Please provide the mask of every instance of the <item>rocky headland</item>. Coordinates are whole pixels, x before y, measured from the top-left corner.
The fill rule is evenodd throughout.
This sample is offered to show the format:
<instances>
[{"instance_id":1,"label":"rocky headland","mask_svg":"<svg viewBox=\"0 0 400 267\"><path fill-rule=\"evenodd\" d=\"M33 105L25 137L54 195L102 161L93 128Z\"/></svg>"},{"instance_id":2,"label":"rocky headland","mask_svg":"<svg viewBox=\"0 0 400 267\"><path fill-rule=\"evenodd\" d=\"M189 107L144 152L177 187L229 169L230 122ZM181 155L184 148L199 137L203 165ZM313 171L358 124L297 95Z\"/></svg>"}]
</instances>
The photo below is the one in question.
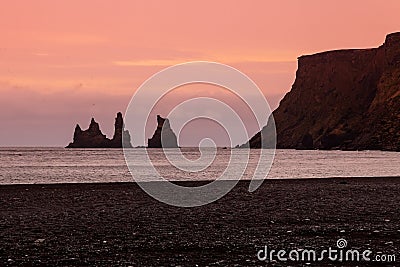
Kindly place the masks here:
<instances>
[{"instance_id":1,"label":"rocky headland","mask_svg":"<svg viewBox=\"0 0 400 267\"><path fill-rule=\"evenodd\" d=\"M330 149L353 150L381 150L400 151L400 32L387 35L384 44L377 48L365 49L337 50L299 57L295 81L291 89L282 100L279 106L273 113L276 126L277 142L277 148L284 149ZM270 119L269 123L247 143L243 145L253 148L268 147L268 134L274 121Z\"/></svg>"}]
</instances>

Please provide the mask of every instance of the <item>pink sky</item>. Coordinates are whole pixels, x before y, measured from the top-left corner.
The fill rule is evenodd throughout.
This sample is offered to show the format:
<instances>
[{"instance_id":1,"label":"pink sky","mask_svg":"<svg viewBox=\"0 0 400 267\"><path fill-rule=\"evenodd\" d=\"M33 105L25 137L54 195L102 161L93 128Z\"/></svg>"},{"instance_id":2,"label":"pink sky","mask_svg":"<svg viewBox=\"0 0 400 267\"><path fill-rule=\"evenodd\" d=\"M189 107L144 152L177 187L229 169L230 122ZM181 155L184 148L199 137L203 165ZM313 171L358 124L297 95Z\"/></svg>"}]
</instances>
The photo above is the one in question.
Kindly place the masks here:
<instances>
[{"instance_id":1,"label":"pink sky","mask_svg":"<svg viewBox=\"0 0 400 267\"><path fill-rule=\"evenodd\" d=\"M256 82L270 102L272 108L276 108L279 100L290 88L295 78L296 62L298 56L332 49L377 47L382 44L386 34L400 30L400 0L378 1L165 1L36 1L6 1L0 4L0 91L0 146L42 146L64 146L71 141L75 124L79 123L86 128L92 115L100 122L101 128L108 136L112 135L113 119L117 111L124 111L134 91L155 72L173 64L196 60L205 60L221 62L237 68Z\"/></svg>"}]
</instances>

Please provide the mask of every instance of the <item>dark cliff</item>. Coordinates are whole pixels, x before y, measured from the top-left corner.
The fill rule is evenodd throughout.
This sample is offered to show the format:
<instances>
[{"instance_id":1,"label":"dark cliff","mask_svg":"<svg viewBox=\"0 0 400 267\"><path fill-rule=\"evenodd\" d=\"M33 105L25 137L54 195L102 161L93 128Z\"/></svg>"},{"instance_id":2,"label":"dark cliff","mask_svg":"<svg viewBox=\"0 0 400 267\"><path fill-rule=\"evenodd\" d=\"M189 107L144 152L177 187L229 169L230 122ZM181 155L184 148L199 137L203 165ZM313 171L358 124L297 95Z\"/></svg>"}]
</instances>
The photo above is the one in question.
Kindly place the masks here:
<instances>
[{"instance_id":1,"label":"dark cliff","mask_svg":"<svg viewBox=\"0 0 400 267\"><path fill-rule=\"evenodd\" d=\"M158 115L157 116L157 127L154 134L153 134L152 138L148 139L148 148L177 148L178 146L177 142L177 138L175 134L172 130L170 126L169 120Z\"/></svg>"},{"instance_id":2,"label":"dark cliff","mask_svg":"<svg viewBox=\"0 0 400 267\"><path fill-rule=\"evenodd\" d=\"M364 149L400 151L400 33L394 33L387 36L384 44L378 48L331 51L300 57L298 61L298 68L295 81L290 92L286 94L273 114L276 126L277 136L277 148L362 150ZM267 136L268 125L244 144L258 149L261 145L261 136Z\"/></svg>"},{"instance_id":3,"label":"dark cliff","mask_svg":"<svg viewBox=\"0 0 400 267\"><path fill-rule=\"evenodd\" d=\"M76 125L74 133L73 142L68 145L67 148L120 148L124 147L128 148L132 147L130 140L130 135L128 130L124 130L124 126L122 114L118 112L116 117L115 122L114 134L112 139L108 139L101 131L98 123L92 118L88 129L83 131L79 125Z\"/></svg>"}]
</instances>

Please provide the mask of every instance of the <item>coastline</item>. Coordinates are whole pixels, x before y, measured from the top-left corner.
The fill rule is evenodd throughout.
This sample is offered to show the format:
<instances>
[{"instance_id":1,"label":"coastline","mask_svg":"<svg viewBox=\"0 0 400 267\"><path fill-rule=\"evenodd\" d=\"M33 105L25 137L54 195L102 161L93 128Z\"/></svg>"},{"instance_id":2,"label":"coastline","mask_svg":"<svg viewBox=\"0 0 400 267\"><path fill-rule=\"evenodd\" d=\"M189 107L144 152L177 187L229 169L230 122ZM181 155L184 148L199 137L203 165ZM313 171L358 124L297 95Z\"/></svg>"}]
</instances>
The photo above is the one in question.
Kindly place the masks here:
<instances>
[{"instance_id":1,"label":"coastline","mask_svg":"<svg viewBox=\"0 0 400 267\"><path fill-rule=\"evenodd\" d=\"M124 185L135 185L139 183L162 183L164 182L154 181L154 180L138 182L131 179L134 181L114 181L106 182L100 181L87 182L89 181L77 182L76 181L70 182L61 182L39 183L0 183L0 187L37 186L42 187L53 186L58 186L62 187L66 186L87 185L111 186ZM335 180L343 182L348 179L352 180L365 179L385 179L383 180L392 179L400 179L400 176L367 176L369 177L360 176L356 177L352 176L340 176L336 177L310 177L300 178L296 177L292 178L269 178L263 179L263 183L266 181L292 181L299 180L297 181L318 180ZM168 180L168 182L174 183L178 184L182 186L192 186L194 187L210 183L215 180L195 180L191 181L179 180ZM238 181L238 184L243 183L248 183L252 180L246 179L242 179ZM221 182L230 182L233 180L221 180Z\"/></svg>"},{"instance_id":2,"label":"coastline","mask_svg":"<svg viewBox=\"0 0 400 267\"><path fill-rule=\"evenodd\" d=\"M208 205L195 208L180 208L168 206L153 199L140 189L136 183L93 183L0 185L0 232L2 241L0 245L0 265L11 266L19 265L48 266L91 266L95 265L110 266L158 266L163 265L176 266L199 265L220 266L233 265L258 266L267 264L257 259L257 251L266 245L276 248L305 248L334 247L338 238L345 238L351 248L360 248L387 253L398 253L400 238L400 214L398 210L400 183L400 177L375 177L347 178L266 179L260 188L252 193L247 192L249 181L240 181L232 191L221 199ZM178 182L186 186L197 186L203 182ZM273 262L269 265L282 266L280 262ZM358 265L361 263L353 262L344 265ZM325 266L338 264L326 262Z\"/></svg>"}]
</instances>

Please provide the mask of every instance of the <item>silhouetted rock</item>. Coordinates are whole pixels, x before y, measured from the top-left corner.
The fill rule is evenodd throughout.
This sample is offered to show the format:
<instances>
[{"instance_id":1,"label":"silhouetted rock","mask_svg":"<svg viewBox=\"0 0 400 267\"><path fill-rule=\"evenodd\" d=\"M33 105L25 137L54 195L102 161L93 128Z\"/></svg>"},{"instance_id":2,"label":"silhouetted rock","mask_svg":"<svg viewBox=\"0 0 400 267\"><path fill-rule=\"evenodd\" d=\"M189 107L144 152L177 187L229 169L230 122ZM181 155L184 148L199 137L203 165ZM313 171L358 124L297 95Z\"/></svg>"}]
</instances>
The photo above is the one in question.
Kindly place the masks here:
<instances>
[{"instance_id":1,"label":"silhouetted rock","mask_svg":"<svg viewBox=\"0 0 400 267\"><path fill-rule=\"evenodd\" d=\"M118 112L115 121L115 125L113 138L111 141L111 147L117 148L121 147L121 143L125 147L132 147L131 142L131 138L128 130L124 130L124 124L122 114L121 112Z\"/></svg>"},{"instance_id":2,"label":"silhouetted rock","mask_svg":"<svg viewBox=\"0 0 400 267\"><path fill-rule=\"evenodd\" d=\"M330 51L306 56L301 56L298 61L298 68L295 81L290 92L286 94L273 114L276 125L277 137L277 148L322 149L362 150L364 149L400 151L400 33L394 33L387 36L384 44L378 48ZM267 125L244 145L253 148L261 148L261 136L268 136L266 132Z\"/></svg>"},{"instance_id":3,"label":"silhouetted rock","mask_svg":"<svg viewBox=\"0 0 400 267\"><path fill-rule=\"evenodd\" d=\"M313 147L313 138L311 134L308 133L304 135L300 144L299 145L299 149L313 149L314 145Z\"/></svg>"},{"instance_id":4,"label":"silhouetted rock","mask_svg":"<svg viewBox=\"0 0 400 267\"><path fill-rule=\"evenodd\" d=\"M175 134L172 130L170 126L169 120L165 118L163 118L159 115L157 115L157 127L154 134L153 134L152 138L148 139L148 147L151 148L177 148L178 146L177 142L177 138Z\"/></svg>"},{"instance_id":5,"label":"silhouetted rock","mask_svg":"<svg viewBox=\"0 0 400 267\"><path fill-rule=\"evenodd\" d=\"M115 127L113 139L108 139L101 131L98 123L92 118L88 129L83 132L79 125L76 125L74 133L73 142L68 145L67 148L122 148L122 142L124 142L124 147L132 147L130 140L130 135L128 130L124 130L124 125L122 115L119 111L115 120Z\"/></svg>"}]
</instances>

